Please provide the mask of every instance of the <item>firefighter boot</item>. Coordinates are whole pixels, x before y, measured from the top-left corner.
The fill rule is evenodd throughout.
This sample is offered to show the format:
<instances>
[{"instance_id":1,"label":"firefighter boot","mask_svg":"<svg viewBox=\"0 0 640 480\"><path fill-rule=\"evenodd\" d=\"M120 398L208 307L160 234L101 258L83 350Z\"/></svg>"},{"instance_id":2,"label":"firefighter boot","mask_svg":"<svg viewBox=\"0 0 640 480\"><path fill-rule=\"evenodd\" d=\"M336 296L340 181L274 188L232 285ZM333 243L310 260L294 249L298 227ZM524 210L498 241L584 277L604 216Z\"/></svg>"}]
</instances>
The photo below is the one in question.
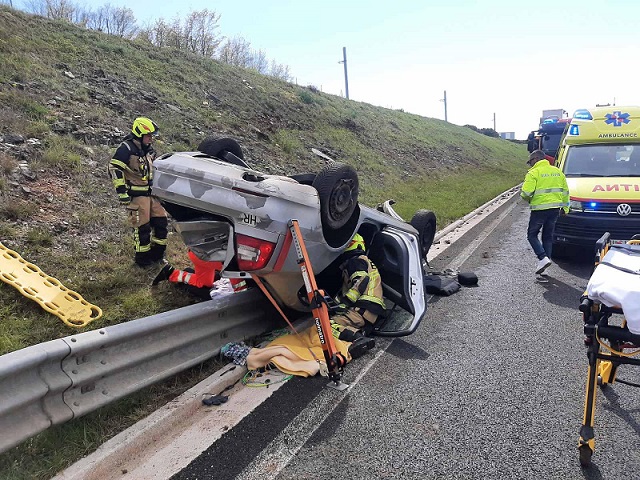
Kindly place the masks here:
<instances>
[{"instance_id":1,"label":"firefighter boot","mask_svg":"<svg viewBox=\"0 0 640 480\"><path fill-rule=\"evenodd\" d=\"M136 252L134 262L140 267L145 268L151 266L154 262L151 256L151 252L149 251L145 251L147 252Z\"/></svg>"},{"instance_id":2,"label":"firefighter boot","mask_svg":"<svg viewBox=\"0 0 640 480\"><path fill-rule=\"evenodd\" d=\"M152 283L153 287L157 285L162 281L168 280L170 276L173 272L175 268L169 264L167 264L163 266L163 267L154 279Z\"/></svg>"},{"instance_id":3,"label":"firefighter boot","mask_svg":"<svg viewBox=\"0 0 640 480\"><path fill-rule=\"evenodd\" d=\"M160 262L158 263L164 262L164 257L166 249L166 245L161 245L153 243L150 250L150 257L152 262Z\"/></svg>"}]
</instances>

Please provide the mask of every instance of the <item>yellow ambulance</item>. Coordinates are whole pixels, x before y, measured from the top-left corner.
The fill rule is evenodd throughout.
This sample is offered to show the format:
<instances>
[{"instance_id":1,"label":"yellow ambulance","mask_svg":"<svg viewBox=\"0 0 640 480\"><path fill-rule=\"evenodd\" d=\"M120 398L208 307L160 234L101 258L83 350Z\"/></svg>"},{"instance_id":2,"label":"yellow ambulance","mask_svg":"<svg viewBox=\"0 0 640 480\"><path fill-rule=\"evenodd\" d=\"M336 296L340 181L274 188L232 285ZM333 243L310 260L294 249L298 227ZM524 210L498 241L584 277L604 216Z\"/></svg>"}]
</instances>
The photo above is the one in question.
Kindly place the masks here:
<instances>
[{"instance_id":1,"label":"yellow ambulance","mask_svg":"<svg viewBox=\"0 0 640 480\"><path fill-rule=\"evenodd\" d=\"M566 176L570 194L570 213L559 217L554 233L554 251L560 255L566 245L594 247L596 241L605 232L610 232L614 243L621 243L640 233L640 107L606 106L576 111L560 143L556 164Z\"/></svg>"}]
</instances>

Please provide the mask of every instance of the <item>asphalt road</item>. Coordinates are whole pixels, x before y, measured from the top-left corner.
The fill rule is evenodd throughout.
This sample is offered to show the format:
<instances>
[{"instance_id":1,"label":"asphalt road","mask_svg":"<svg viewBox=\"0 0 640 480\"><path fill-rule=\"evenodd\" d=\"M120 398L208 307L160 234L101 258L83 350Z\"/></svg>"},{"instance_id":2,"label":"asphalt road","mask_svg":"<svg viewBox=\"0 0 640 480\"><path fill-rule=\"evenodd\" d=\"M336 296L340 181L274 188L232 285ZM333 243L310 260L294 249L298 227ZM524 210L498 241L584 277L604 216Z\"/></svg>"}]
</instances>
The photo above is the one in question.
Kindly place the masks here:
<instances>
[{"instance_id":1,"label":"asphalt road","mask_svg":"<svg viewBox=\"0 0 640 480\"><path fill-rule=\"evenodd\" d=\"M326 378L293 379L184 469L173 479L322 479L329 478L362 479L378 478L429 479L608 479L636 477L640 471L640 397L634 387L618 384L599 391L595 418L596 448L591 468L582 469L578 461L577 440L582 418L587 367L578 302L592 269L592 254L555 263L549 270L549 283L538 283L533 272L536 260L525 238L528 213L526 205L518 202L488 236L480 227L466 244L457 245L436 261L436 269L454 265L477 273L480 284L447 297L432 297L427 317L414 335L400 339L379 339L377 349L347 366L344 380L353 386L345 393L326 388ZM640 383L640 368L622 365L618 378Z\"/></svg>"}]
</instances>

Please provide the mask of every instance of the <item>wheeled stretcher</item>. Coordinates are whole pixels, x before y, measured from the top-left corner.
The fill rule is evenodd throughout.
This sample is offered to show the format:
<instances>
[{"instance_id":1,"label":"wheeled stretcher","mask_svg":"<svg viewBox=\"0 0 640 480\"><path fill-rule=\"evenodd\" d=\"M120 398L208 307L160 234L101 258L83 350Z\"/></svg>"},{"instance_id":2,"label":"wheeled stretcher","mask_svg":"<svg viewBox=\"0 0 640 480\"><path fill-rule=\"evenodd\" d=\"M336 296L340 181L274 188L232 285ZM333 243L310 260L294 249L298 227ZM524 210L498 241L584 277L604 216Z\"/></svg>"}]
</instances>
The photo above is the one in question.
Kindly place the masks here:
<instances>
[{"instance_id":1,"label":"wheeled stretcher","mask_svg":"<svg viewBox=\"0 0 640 480\"><path fill-rule=\"evenodd\" d=\"M610 234L606 232L596 243L595 267L581 300L579 310L583 313L585 340L587 346L588 370L583 421L578 445L580 462L583 466L589 465L595 449L594 421L597 386L603 388L616 382L638 387L639 385L616 378L619 366L623 364L640 365L640 303L640 239L635 238L623 245L611 245Z\"/></svg>"}]
</instances>

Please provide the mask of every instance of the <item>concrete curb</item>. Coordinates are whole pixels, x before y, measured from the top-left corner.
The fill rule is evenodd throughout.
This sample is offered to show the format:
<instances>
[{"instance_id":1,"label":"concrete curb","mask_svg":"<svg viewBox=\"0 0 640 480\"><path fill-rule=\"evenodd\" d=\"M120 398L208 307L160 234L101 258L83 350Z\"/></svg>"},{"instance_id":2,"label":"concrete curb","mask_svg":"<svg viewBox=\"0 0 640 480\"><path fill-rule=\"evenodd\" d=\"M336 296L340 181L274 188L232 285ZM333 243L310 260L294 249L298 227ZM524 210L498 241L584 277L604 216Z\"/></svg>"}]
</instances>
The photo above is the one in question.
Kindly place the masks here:
<instances>
[{"instance_id":1,"label":"concrete curb","mask_svg":"<svg viewBox=\"0 0 640 480\"><path fill-rule=\"evenodd\" d=\"M247 371L246 367L229 364L224 367L148 416L112 438L103 444L94 452L75 463L55 476L52 480L81 480L110 478L129 458L137 454L151 444L157 443L161 439L167 436L175 426L180 424L202 407L202 401L203 395L210 395L219 394L242 379Z\"/></svg>"}]
</instances>

